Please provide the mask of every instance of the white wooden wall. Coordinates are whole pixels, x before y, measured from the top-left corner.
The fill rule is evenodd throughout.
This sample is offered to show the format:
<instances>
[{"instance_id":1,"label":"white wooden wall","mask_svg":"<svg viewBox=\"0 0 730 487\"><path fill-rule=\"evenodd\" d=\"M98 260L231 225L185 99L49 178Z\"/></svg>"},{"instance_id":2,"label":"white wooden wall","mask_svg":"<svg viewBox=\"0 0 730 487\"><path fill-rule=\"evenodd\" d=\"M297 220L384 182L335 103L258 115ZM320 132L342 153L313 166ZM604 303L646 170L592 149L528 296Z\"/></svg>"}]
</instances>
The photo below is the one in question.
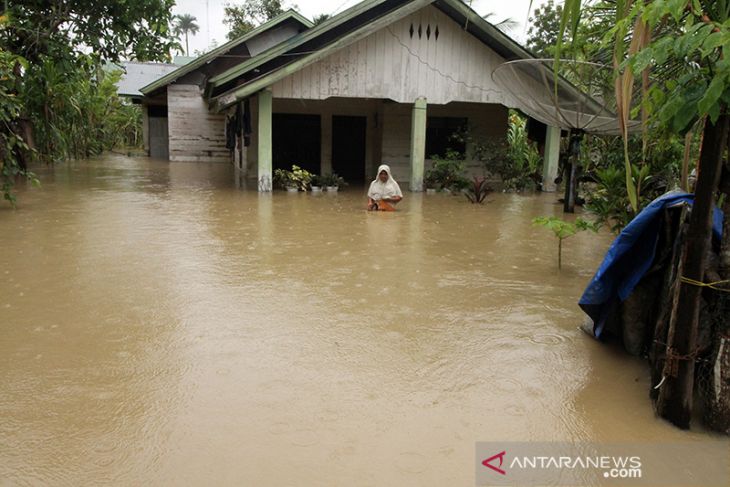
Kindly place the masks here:
<instances>
[{"instance_id":1,"label":"white wooden wall","mask_svg":"<svg viewBox=\"0 0 730 487\"><path fill-rule=\"evenodd\" d=\"M168 88L169 153L169 160L174 161L220 162L230 162L230 152L225 145L225 115L211 112L203 98L198 85L188 85L170 84Z\"/></svg>"},{"instance_id":2,"label":"white wooden wall","mask_svg":"<svg viewBox=\"0 0 730 487\"><path fill-rule=\"evenodd\" d=\"M417 97L426 97L429 103L444 104L454 101L504 104L513 105L511 97L503 93L492 80L491 72L505 60L466 31L453 20L431 5L345 48L316 63L310 65L273 85L274 98L324 99L334 96L338 97L390 99L402 103L413 103ZM410 32L411 24L415 30L412 38ZM430 26L430 39L425 33ZM420 25L422 33L419 39L418 31ZM438 27L438 40L435 32Z\"/></svg>"}]
</instances>

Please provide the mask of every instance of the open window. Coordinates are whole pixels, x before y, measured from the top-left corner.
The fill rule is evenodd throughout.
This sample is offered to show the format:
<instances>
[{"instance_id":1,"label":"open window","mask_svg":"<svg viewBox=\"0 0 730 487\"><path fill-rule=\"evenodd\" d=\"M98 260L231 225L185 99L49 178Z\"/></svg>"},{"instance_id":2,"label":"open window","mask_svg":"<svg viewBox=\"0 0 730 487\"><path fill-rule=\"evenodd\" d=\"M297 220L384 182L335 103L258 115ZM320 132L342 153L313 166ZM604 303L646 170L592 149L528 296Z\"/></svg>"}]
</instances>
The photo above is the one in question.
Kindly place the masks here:
<instances>
[{"instance_id":1,"label":"open window","mask_svg":"<svg viewBox=\"0 0 730 487\"><path fill-rule=\"evenodd\" d=\"M466 151L466 144L463 137L454 136L463 133L467 127L468 119L459 117L428 117L427 121L426 138L426 158L441 157L445 157L448 150L452 150L464 155Z\"/></svg>"}]
</instances>

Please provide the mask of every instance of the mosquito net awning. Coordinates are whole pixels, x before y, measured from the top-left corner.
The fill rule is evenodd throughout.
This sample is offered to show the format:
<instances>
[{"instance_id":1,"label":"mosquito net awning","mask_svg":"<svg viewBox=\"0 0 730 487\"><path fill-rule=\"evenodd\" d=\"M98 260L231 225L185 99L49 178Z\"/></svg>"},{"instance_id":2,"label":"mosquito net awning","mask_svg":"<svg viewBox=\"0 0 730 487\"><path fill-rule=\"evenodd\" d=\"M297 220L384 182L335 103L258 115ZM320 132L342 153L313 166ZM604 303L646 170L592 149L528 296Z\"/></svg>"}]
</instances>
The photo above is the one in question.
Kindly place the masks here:
<instances>
[{"instance_id":1,"label":"mosquito net awning","mask_svg":"<svg viewBox=\"0 0 730 487\"><path fill-rule=\"evenodd\" d=\"M508 95L508 105L545 124L568 130L581 130L588 133L614 135L620 133L619 121L615 111L616 106L613 85L613 71L602 65L570 61L561 61L558 66L559 76L556 81L554 74L555 60L539 59L528 59L507 62L496 68L492 74L493 79ZM632 120L629 124L630 130L638 128L638 123Z\"/></svg>"}]
</instances>

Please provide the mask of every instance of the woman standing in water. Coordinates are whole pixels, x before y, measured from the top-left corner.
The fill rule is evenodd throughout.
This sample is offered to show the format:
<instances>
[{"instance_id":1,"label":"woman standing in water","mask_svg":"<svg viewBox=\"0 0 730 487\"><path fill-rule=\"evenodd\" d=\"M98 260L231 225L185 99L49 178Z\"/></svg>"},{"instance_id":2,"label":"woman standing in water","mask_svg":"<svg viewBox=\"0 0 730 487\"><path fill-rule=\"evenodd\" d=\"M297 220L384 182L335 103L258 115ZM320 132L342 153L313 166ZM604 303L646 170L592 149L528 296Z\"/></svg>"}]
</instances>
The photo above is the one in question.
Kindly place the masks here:
<instances>
[{"instance_id":1,"label":"woman standing in water","mask_svg":"<svg viewBox=\"0 0 730 487\"><path fill-rule=\"evenodd\" d=\"M384 164L378 168L378 174L375 180L371 184L368 193L368 211L395 211L394 205L401 201L403 197L401 190L397 182L392 178L391 171L388 165Z\"/></svg>"}]
</instances>

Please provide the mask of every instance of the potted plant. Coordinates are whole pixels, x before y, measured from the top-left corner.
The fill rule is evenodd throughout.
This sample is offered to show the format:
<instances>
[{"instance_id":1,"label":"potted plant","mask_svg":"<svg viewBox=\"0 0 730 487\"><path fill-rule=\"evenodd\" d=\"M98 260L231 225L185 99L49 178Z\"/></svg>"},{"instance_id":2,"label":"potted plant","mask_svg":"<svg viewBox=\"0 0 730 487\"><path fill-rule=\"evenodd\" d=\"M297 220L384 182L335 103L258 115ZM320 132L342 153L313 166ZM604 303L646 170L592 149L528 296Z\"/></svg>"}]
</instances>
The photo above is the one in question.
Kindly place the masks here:
<instances>
[{"instance_id":1,"label":"potted plant","mask_svg":"<svg viewBox=\"0 0 730 487\"><path fill-rule=\"evenodd\" d=\"M284 169L274 169L274 175L273 180L274 184L288 191L293 192L299 191L296 183L294 180L292 172Z\"/></svg>"},{"instance_id":2,"label":"potted plant","mask_svg":"<svg viewBox=\"0 0 730 487\"><path fill-rule=\"evenodd\" d=\"M318 193L322 191L322 185L323 187L322 180L322 176L318 175L312 175L310 183L310 188L313 194L314 193Z\"/></svg>"},{"instance_id":3,"label":"potted plant","mask_svg":"<svg viewBox=\"0 0 730 487\"><path fill-rule=\"evenodd\" d=\"M322 183L326 188L327 192L338 192L339 187L343 187L347 184L343 178L339 176L335 173L331 173L322 177Z\"/></svg>"},{"instance_id":4,"label":"potted plant","mask_svg":"<svg viewBox=\"0 0 730 487\"><path fill-rule=\"evenodd\" d=\"M312 174L306 170L296 165L292 165L291 178L293 183L297 190L306 191L309 187L311 183L312 178Z\"/></svg>"},{"instance_id":5,"label":"potted plant","mask_svg":"<svg viewBox=\"0 0 730 487\"><path fill-rule=\"evenodd\" d=\"M306 191L311 183L312 174L296 165L293 165L291 171L282 169L276 169L274 172L274 176L273 180L274 184L290 192Z\"/></svg>"},{"instance_id":6,"label":"potted plant","mask_svg":"<svg viewBox=\"0 0 730 487\"><path fill-rule=\"evenodd\" d=\"M435 194L438 190L438 186L437 182L429 171L424 179L424 185L426 189L426 194Z\"/></svg>"}]
</instances>

